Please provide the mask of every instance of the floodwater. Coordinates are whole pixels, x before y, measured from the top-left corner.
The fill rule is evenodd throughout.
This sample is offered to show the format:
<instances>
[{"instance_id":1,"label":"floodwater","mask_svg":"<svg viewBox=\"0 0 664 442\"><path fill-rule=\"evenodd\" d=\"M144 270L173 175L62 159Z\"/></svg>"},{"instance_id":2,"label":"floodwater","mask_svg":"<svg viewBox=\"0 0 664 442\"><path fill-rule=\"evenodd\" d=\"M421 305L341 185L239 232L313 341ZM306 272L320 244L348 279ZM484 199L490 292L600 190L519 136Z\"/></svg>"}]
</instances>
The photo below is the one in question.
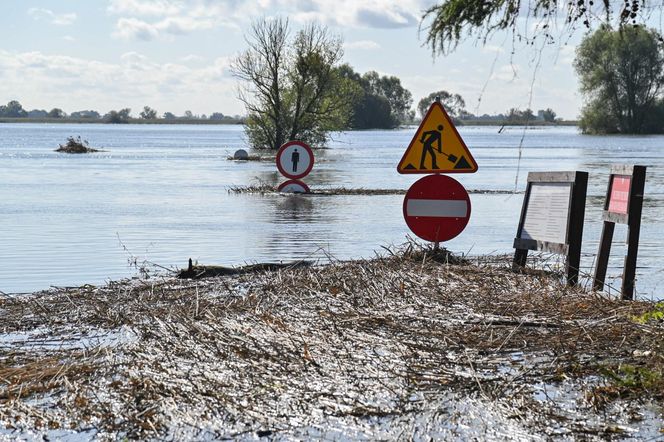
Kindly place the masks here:
<instances>
[{"instance_id":1,"label":"floodwater","mask_svg":"<svg viewBox=\"0 0 664 442\"><path fill-rule=\"evenodd\" d=\"M137 274L136 265L147 261L167 268L184 267L190 257L204 264L232 265L257 262L308 259L328 260L372 257L387 247L404 243L410 233L402 217L402 196L295 196L228 193L229 187L265 183L275 186L286 180L278 174L274 162L235 162L225 159L239 148L247 148L242 126L0 124L0 291L7 293L36 291L53 286L95 284ZM584 170L590 173L583 246L582 272L591 273L601 228L601 211L611 163L648 165L636 287L638 297L664 299L664 245L660 239L664 230L664 136L582 136L575 127L520 128L468 127L458 128L480 167L478 173L454 176L469 190L524 190L528 171ZM334 134L327 150L317 150L314 169L304 180L313 190L330 188L405 189L422 176L397 174L396 167L416 128L389 131L354 131ZM465 231L444 245L453 251L472 255L511 253L524 194L471 194L472 217ZM607 282L619 291L627 228L616 226ZM105 152L83 155L58 154L53 150L71 136L80 136Z\"/></svg>"}]
</instances>

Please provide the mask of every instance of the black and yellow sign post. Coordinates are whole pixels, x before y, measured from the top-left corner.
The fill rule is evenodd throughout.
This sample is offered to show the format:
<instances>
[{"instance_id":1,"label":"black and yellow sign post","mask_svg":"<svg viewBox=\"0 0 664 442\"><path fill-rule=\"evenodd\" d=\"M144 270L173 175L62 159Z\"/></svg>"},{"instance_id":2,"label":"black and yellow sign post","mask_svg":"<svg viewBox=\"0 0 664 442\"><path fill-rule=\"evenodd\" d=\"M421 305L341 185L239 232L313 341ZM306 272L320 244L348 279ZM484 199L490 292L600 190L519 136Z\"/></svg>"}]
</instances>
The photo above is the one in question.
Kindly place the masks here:
<instances>
[{"instance_id":1,"label":"black and yellow sign post","mask_svg":"<svg viewBox=\"0 0 664 442\"><path fill-rule=\"evenodd\" d=\"M471 153L448 115L439 101L435 101L430 107L397 167L398 172L402 174L455 173L473 173L477 171L478 167Z\"/></svg>"},{"instance_id":2,"label":"black and yellow sign post","mask_svg":"<svg viewBox=\"0 0 664 442\"><path fill-rule=\"evenodd\" d=\"M440 242L450 240L463 231L469 221L471 210L471 203L465 188L452 178L440 174L445 173L475 173L478 167L472 155L437 97L435 102L431 105L397 167L397 171L402 174L431 174L415 182L408 191L404 200L403 209L404 219L411 230L422 239L434 242L434 250L438 250Z\"/></svg>"}]
</instances>

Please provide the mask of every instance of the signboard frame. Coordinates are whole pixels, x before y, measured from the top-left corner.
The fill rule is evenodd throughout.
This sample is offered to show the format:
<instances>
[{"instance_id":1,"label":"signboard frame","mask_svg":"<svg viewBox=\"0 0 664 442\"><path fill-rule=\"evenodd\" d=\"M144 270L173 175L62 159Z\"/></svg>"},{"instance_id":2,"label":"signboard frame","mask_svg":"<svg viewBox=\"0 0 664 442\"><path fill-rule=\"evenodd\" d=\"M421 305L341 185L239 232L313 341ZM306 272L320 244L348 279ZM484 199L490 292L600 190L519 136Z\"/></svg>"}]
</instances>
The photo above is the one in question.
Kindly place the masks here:
<instances>
[{"instance_id":1,"label":"signboard frame","mask_svg":"<svg viewBox=\"0 0 664 442\"><path fill-rule=\"evenodd\" d=\"M517 269L526 267L528 250L534 250L566 255L566 276L567 284L574 286L578 284L578 280L580 261L588 177L588 173L581 171L567 171L563 172L532 172L528 174L526 191L524 197L517 233L514 240L515 255L513 261L513 267ZM528 212L530 199L533 187L543 183L554 184L568 184L570 189L569 205L567 209L567 218L565 228L565 242L549 242L531 238L523 238L524 226Z\"/></svg>"},{"instance_id":2,"label":"signboard frame","mask_svg":"<svg viewBox=\"0 0 664 442\"><path fill-rule=\"evenodd\" d=\"M627 240L628 248L624 264L621 291L621 299L633 299L638 248L646 172L646 166L636 165L613 165L610 172L603 212L603 225L596 262L593 286L595 290L603 290L615 225L616 223L628 225L628 236ZM614 182L617 177L629 177L630 179L626 213L621 213L610 210L611 199Z\"/></svg>"}]
</instances>

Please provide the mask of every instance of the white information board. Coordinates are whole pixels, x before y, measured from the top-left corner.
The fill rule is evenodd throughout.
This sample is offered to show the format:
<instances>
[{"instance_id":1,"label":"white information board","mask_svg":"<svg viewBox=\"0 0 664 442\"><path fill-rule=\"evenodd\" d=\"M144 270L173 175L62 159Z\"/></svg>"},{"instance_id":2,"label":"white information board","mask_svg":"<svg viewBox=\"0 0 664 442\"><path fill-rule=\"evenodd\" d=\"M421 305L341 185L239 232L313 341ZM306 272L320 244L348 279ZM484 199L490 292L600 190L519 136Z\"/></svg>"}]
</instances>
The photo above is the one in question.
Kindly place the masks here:
<instances>
[{"instance_id":1,"label":"white information board","mask_svg":"<svg viewBox=\"0 0 664 442\"><path fill-rule=\"evenodd\" d=\"M527 207L520 238L562 244L566 244L567 240L566 235L567 230L571 197L572 183L532 182Z\"/></svg>"}]
</instances>

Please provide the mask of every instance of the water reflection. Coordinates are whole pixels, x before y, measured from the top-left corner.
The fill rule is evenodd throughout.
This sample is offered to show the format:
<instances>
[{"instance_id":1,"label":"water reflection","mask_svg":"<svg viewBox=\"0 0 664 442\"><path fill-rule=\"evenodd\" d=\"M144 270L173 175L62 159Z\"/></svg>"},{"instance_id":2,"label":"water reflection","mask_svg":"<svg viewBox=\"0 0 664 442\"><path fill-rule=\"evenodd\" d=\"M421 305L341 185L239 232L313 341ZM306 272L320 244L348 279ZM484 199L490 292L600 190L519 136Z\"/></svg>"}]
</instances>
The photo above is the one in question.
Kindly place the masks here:
<instances>
[{"instance_id":1,"label":"water reflection","mask_svg":"<svg viewBox=\"0 0 664 442\"><path fill-rule=\"evenodd\" d=\"M274 207L275 209L272 216L272 220L276 224L309 223L319 220L314 213L315 206L311 200L311 196L306 196L287 194L279 195L280 197Z\"/></svg>"}]
</instances>

